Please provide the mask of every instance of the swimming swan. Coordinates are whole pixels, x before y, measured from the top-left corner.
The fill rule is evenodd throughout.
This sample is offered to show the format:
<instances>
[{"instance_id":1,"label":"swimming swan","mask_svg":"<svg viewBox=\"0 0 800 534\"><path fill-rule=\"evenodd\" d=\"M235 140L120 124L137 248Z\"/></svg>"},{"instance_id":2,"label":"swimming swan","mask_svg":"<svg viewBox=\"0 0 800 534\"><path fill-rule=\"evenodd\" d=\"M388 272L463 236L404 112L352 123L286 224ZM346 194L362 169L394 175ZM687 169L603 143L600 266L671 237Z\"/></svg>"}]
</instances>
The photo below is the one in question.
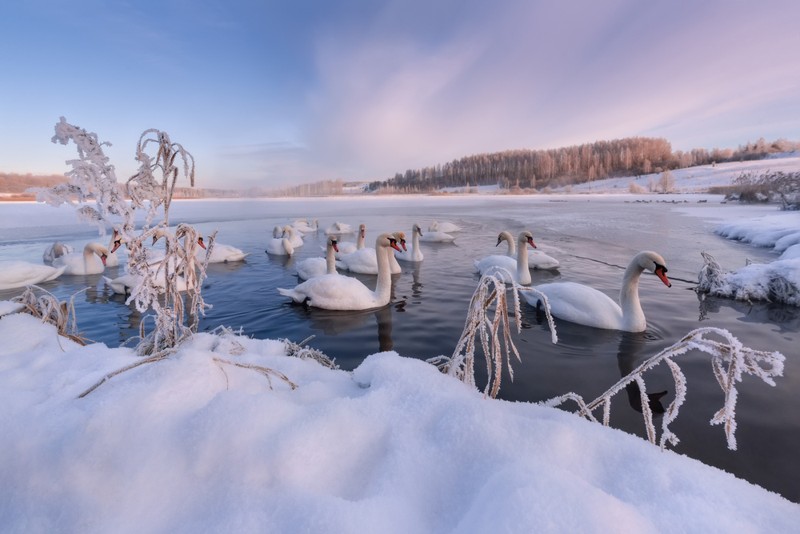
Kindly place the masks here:
<instances>
[{"instance_id":1,"label":"swimming swan","mask_svg":"<svg viewBox=\"0 0 800 534\"><path fill-rule=\"evenodd\" d=\"M399 260L409 262L419 262L423 261L424 257L419 245L421 236L423 235L420 227L418 224L414 223L412 227L412 243L411 247L399 252L395 253L395 257Z\"/></svg>"},{"instance_id":2,"label":"swimming swan","mask_svg":"<svg viewBox=\"0 0 800 534\"><path fill-rule=\"evenodd\" d=\"M307 280L325 274L336 274L336 261L335 256L338 246L338 240L333 236L329 236L327 240L326 253L326 258L315 257L313 258L307 258L299 262L296 267L298 277L303 280Z\"/></svg>"},{"instance_id":3,"label":"swimming swan","mask_svg":"<svg viewBox=\"0 0 800 534\"><path fill-rule=\"evenodd\" d=\"M68 245L56 241L47 248L43 254L43 261L46 263L51 263L57 258L66 254L72 253L74 251L72 247Z\"/></svg>"},{"instance_id":4,"label":"swimming swan","mask_svg":"<svg viewBox=\"0 0 800 534\"><path fill-rule=\"evenodd\" d=\"M528 264L528 252L527 245L536 248L532 235L530 231L525 230L520 233L517 239L519 245L516 258L503 255L491 255L474 261L474 269L482 275L493 272L497 272L505 282L510 282L509 276L516 282L522 285L531 285L531 277ZM507 238L501 233L498 238L497 245L503 240Z\"/></svg>"},{"instance_id":5,"label":"swimming swan","mask_svg":"<svg viewBox=\"0 0 800 534\"><path fill-rule=\"evenodd\" d=\"M560 265L559 261L551 256L538 250L530 250L528 253L528 266L533 269L548 270L558 269ZM504 231L498 235L498 246L503 239L508 243L508 250L507 255L510 257L516 257L516 244L510 232Z\"/></svg>"},{"instance_id":6,"label":"swimming swan","mask_svg":"<svg viewBox=\"0 0 800 534\"><path fill-rule=\"evenodd\" d=\"M61 275L65 271L66 266L57 267L27 262L28 261L4 261L0 263L0 290L17 288L52 280Z\"/></svg>"},{"instance_id":7,"label":"swimming swan","mask_svg":"<svg viewBox=\"0 0 800 534\"><path fill-rule=\"evenodd\" d=\"M363 222L359 226L358 236L356 243L348 242L338 242L338 251L336 254L336 259L340 259L343 256L365 248L366 226Z\"/></svg>"},{"instance_id":8,"label":"swimming swan","mask_svg":"<svg viewBox=\"0 0 800 534\"><path fill-rule=\"evenodd\" d=\"M338 274L327 274L312 278L291 289L278 288L280 294L289 297L296 303L305 303L310 306L330 310L363 310L381 307L389 303L391 295L391 274L389 268L389 256L391 252L390 248L398 250L397 241L394 236L385 233L378 236L375 243L375 248L377 252L379 269L375 291L371 290L360 281L354 278Z\"/></svg>"},{"instance_id":9,"label":"swimming swan","mask_svg":"<svg viewBox=\"0 0 800 534\"><path fill-rule=\"evenodd\" d=\"M73 275L84 275L99 274L104 272L109 251L106 247L99 243L92 242L85 245L83 252L79 253L75 252L63 255L57 258L53 262L53 266L58 267L65 266L64 274Z\"/></svg>"},{"instance_id":10,"label":"swimming swan","mask_svg":"<svg viewBox=\"0 0 800 534\"><path fill-rule=\"evenodd\" d=\"M658 253L644 250L633 257L624 274L619 299L620 304L615 302L605 294L589 286L571 282L559 282L534 286L547 297L552 315L567 321L603 329L621 330L631 332L643 332L646 328L646 319L639 300L638 288L640 276L645 270L653 272L668 287L672 286L666 275L667 269L665 261ZM520 292L529 304L536 306L539 302L539 297L529 290Z\"/></svg>"}]
</instances>

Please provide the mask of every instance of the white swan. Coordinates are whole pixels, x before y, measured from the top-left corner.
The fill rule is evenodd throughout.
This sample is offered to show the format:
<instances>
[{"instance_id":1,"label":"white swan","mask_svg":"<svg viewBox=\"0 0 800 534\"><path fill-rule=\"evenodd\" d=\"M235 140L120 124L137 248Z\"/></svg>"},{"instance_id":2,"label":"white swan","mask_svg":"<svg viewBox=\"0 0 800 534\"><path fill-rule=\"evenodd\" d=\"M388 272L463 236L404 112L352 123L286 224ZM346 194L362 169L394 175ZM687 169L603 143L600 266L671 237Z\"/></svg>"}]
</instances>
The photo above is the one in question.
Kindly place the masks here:
<instances>
[{"instance_id":1,"label":"white swan","mask_svg":"<svg viewBox=\"0 0 800 534\"><path fill-rule=\"evenodd\" d=\"M328 235L334 234L337 235L355 233L351 225L344 223L339 222L335 222L324 231Z\"/></svg>"},{"instance_id":2,"label":"white swan","mask_svg":"<svg viewBox=\"0 0 800 534\"><path fill-rule=\"evenodd\" d=\"M310 306L331 310L362 310L381 307L389 303L391 295L391 274L389 268L389 256L391 252L390 248L398 249L396 237L385 233L376 238L375 246L378 256L379 271L375 291L371 290L357 279L339 274L327 274L312 278L300 284L293 289L278 288L280 294L291 298L295 303L306 303Z\"/></svg>"},{"instance_id":3,"label":"white swan","mask_svg":"<svg viewBox=\"0 0 800 534\"><path fill-rule=\"evenodd\" d=\"M66 254L72 253L75 250L71 246L58 242L54 242L44 251L43 256L43 261L46 263L51 263L57 258Z\"/></svg>"},{"instance_id":4,"label":"white swan","mask_svg":"<svg viewBox=\"0 0 800 534\"><path fill-rule=\"evenodd\" d=\"M285 230L281 229L281 237L274 237L268 240L265 252L272 255L291 256L294 254L294 247L286 234ZM275 229L272 234L275 235ZM276 227L277 230L280 227Z\"/></svg>"},{"instance_id":5,"label":"white swan","mask_svg":"<svg viewBox=\"0 0 800 534\"><path fill-rule=\"evenodd\" d=\"M665 260L657 253L650 251L643 251L634 256L624 274L619 299L620 304L615 302L605 294L589 286L571 282L559 282L534 286L547 297L552 315L567 321L598 328L636 332L643 332L646 328L646 319L639 299L638 288L640 276L645 270L655 273L668 288L672 286L666 275L667 270ZM539 302L539 297L529 290L520 292L529 304L536 306Z\"/></svg>"},{"instance_id":6,"label":"white swan","mask_svg":"<svg viewBox=\"0 0 800 534\"><path fill-rule=\"evenodd\" d=\"M435 230L430 232L430 230L420 237L421 240L427 242L441 242L439 243L454 242L456 237L448 233Z\"/></svg>"},{"instance_id":7,"label":"white swan","mask_svg":"<svg viewBox=\"0 0 800 534\"><path fill-rule=\"evenodd\" d=\"M343 256L365 248L366 226L363 222L359 226L358 235L356 243L348 242L338 242L338 251L335 258L339 259Z\"/></svg>"},{"instance_id":8,"label":"white swan","mask_svg":"<svg viewBox=\"0 0 800 534\"><path fill-rule=\"evenodd\" d=\"M528 250L528 264L529 268L543 270L551 270L558 269L560 265L559 261L551 256L538 250ZM498 240L497 245L504 240L508 243L508 248L507 255L510 257L516 257L516 244L510 232L504 231L498 235Z\"/></svg>"},{"instance_id":9,"label":"white swan","mask_svg":"<svg viewBox=\"0 0 800 534\"><path fill-rule=\"evenodd\" d=\"M313 222L308 219L297 219L291 224L295 229L303 234L316 232L318 229L318 220L314 218Z\"/></svg>"},{"instance_id":10,"label":"white swan","mask_svg":"<svg viewBox=\"0 0 800 534\"><path fill-rule=\"evenodd\" d=\"M303 246L304 244L303 238L302 234L297 231L292 225L287 225L283 227L284 233L284 237L288 238L292 246L296 249Z\"/></svg>"},{"instance_id":11,"label":"white swan","mask_svg":"<svg viewBox=\"0 0 800 534\"><path fill-rule=\"evenodd\" d=\"M414 223L412 227L412 244L409 249L406 245L405 250L395 253L395 257L399 260L409 262L419 262L423 261L424 257L419 245L421 236L423 235L420 227L418 224Z\"/></svg>"},{"instance_id":12,"label":"white swan","mask_svg":"<svg viewBox=\"0 0 800 534\"><path fill-rule=\"evenodd\" d=\"M283 229L281 226L277 225L273 227L272 237L276 239L281 239L283 236Z\"/></svg>"},{"instance_id":13,"label":"white swan","mask_svg":"<svg viewBox=\"0 0 800 534\"><path fill-rule=\"evenodd\" d=\"M474 261L474 269L482 275L496 271L502 278L506 282L514 281L522 285L531 285L531 277L528 265L528 253L527 244L536 249L531 231L524 230L520 233L517 239L519 245L516 258L503 255L491 255ZM503 240L499 236L497 245Z\"/></svg>"},{"instance_id":14,"label":"white swan","mask_svg":"<svg viewBox=\"0 0 800 534\"><path fill-rule=\"evenodd\" d=\"M449 233L458 232L462 230L462 228L450 222L445 221L439 222L434 220L428 228L429 232L440 232Z\"/></svg>"},{"instance_id":15,"label":"white swan","mask_svg":"<svg viewBox=\"0 0 800 534\"><path fill-rule=\"evenodd\" d=\"M27 262L28 261L4 261L0 263L0 290L16 288L53 280L62 274L65 270L66 266L57 267Z\"/></svg>"},{"instance_id":16,"label":"white swan","mask_svg":"<svg viewBox=\"0 0 800 534\"><path fill-rule=\"evenodd\" d=\"M99 274L104 272L107 258L109 253L108 249L100 243L91 242L85 245L83 252L79 253L75 252L61 256L53 261L53 267L66 267L63 274L74 275L84 275Z\"/></svg>"},{"instance_id":17,"label":"white swan","mask_svg":"<svg viewBox=\"0 0 800 534\"><path fill-rule=\"evenodd\" d=\"M325 274L332 274L336 273L336 261L335 256L338 246L338 241L335 236L329 236L327 240L326 253L326 258L319 257L307 258L299 262L296 267L298 277L303 280L307 280L311 278Z\"/></svg>"},{"instance_id":18,"label":"white swan","mask_svg":"<svg viewBox=\"0 0 800 534\"><path fill-rule=\"evenodd\" d=\"M249 254L233 246L219 243L215 241L212 248L210 256L208 256L208 263L223 263L243 261ZM202 243L202 247L195 250L195 255L200 262L205 262L208 254L204 242L203 237L199 237L197 242Z\"/></svg>"},{"instance_id":19,"label":"white swan","mask_svg":"<svg viewBox=\"0 0 800 534\"><path fill-rule=\"evenodd\" d=\"M341 254L335 265L340 269L360 274L378 275L379 271L377 251L371 247L364 247L347 254ZM393 254L389 254L389 269L391 274L398 274L402 272L402 268ZM405 248L405 235L402 231L392 234L398 244L402 243L403 250Z\"/></svg>"}]
</instances>

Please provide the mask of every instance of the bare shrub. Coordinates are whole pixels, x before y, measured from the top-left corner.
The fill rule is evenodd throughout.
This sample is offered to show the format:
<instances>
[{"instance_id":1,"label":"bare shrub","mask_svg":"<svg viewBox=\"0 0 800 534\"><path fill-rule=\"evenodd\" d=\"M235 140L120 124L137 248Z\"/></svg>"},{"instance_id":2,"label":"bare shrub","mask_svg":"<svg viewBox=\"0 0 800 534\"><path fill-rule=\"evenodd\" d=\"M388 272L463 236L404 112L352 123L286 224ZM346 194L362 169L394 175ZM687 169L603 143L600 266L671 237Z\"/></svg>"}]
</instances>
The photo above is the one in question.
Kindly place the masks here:
<instances>
[{"instance_id":1,"label":"bare shrub","mask_svg":"<svg viewBox=\"0 0 800 534\"><path fill-rule=\"evenodd\" d=\"M647 189L642 186L639 185L635 182L630 182L629 185L628 190L629 188L629 193L634 194L642 194L647 193Z\"/></svg>"}]
</instances>

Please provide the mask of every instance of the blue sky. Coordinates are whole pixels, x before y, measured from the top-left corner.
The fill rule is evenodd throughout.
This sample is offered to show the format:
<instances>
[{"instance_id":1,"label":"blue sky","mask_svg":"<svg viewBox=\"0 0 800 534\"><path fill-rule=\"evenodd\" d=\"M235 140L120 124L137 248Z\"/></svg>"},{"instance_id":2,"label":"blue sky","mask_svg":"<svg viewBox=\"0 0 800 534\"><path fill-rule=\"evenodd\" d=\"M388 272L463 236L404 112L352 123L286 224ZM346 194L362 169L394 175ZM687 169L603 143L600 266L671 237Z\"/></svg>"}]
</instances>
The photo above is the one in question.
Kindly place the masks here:
<instances>
[{"instance_id":1,"label":"blue sky","mask_svg":"<svg viewBox=\"0 0 800 534\"><path fill-rule=\"evenodd\" d=\"M759 138L800 140L800 1L689 0L365 1L173 0L7 0L0 7L0 172L63 173L76 151L49 141L60 115L113 144L107 151L121 181L135 172L134 151L139 135L148 128L162 129L196 156L199 187L280 186L326 179L381 180L408 169L441 163L472 154L522 148L543 149L630 136L666 137L676 149L734 147Z\"/></svg>"}]
</instances>

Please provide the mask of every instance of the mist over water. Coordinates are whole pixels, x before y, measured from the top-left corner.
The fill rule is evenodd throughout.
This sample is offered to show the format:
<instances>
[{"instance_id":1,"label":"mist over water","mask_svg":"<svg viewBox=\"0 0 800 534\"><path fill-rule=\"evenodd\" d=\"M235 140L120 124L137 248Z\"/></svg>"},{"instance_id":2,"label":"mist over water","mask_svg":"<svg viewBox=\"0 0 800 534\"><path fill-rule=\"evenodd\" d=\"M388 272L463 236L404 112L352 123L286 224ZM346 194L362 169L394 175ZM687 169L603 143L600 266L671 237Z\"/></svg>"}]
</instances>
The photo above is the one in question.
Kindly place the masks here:
<instances>
[{"instance_id":1,"label":"mist over water","mask_svg":"<svg viewBox=\"0 0 800 534\"><path fill-rule=\"evenodd\" d=\"M523 361L513 363L514 381L505 375L499 395L509 401L539 401L572 391L591 401L649 356L669 346L695 328L711 326L727 329L749 348L781 351L787 358L785 372L774 389L749 376L740 384L737 411L739 451L728 451L723 430L707 423L724 401L707 356L694 351L675 359L687 377L688 397L673 427L681 442L674 450L723 469L800 502L800 466L794 459L794 445L800 438L800 420L793 410L800 400L800 373L796 372L800 324L800 309L765 303L748 304L719 298L700 299L693 290L702 261L700 251L712 253L723 267L735 270L747 261L772 261L774 253L723 239L713 234L714 221L684 213L710 205L680 200L681 211L671 202L635 203L612 197L473 198L449 197L173 202L170 223L188 222L207 235L218 229L217 240L251 253L244 263L211 264L203 288L203 299L212 306L200 323L205 332L224 325L256 338L287 338L296 342L312 337L308 344L328 354L344 369L354 369L367 355L388 349L419 360L451 354L463 329L469 301L479 281L472 261L490 254L505 253L505 244L495 247L498 232L530 229L539 248L562 262L558 272L532 271L533 284L563 279L588 284L616 299L625 267L636 252L653 249L666 258L673 287L667 289L654 275L642 275L640 297L649 325L642 335L594 329L556 320L559 343L553 346L546 323L524 301L521 307L522 333L512 336ZM293 265L304 258L323 255L324 229L335 221L367 225L367 247L384 231L409 231L416 221L425 231L433 220L454 222L463 228L454 243L421 243L425 259L421 264L402 263L403 273L393 276L393 298L389 307L363 312L330 312L292 304L275 289L298 284ZM0 259L21 259L40 263L43 250L57 238L79 251L88 240L109 241L93 228L77 222L72 211L34 204L0 205ZM64 300L74 295L79 331L88 338L115 347L138 335L143 316L104 286L100 276L66 276L42 286ZM320 232L308 236L294 258L270 256L263 251L274 227L301 217L319 218ZM633 396L620 393L612 403L611 426L645 437L644 427ZM666 391L664 407L673 399L674 387L667 367L662 366L645 375L648 392ZM22 290L0 290L0 299L10 299ZM106 277L122 275L125 267L107 269ZM373 288L375 276L355 275ZM355 242L355 234L341 237Z\"/></svg>"}]
</instances>

